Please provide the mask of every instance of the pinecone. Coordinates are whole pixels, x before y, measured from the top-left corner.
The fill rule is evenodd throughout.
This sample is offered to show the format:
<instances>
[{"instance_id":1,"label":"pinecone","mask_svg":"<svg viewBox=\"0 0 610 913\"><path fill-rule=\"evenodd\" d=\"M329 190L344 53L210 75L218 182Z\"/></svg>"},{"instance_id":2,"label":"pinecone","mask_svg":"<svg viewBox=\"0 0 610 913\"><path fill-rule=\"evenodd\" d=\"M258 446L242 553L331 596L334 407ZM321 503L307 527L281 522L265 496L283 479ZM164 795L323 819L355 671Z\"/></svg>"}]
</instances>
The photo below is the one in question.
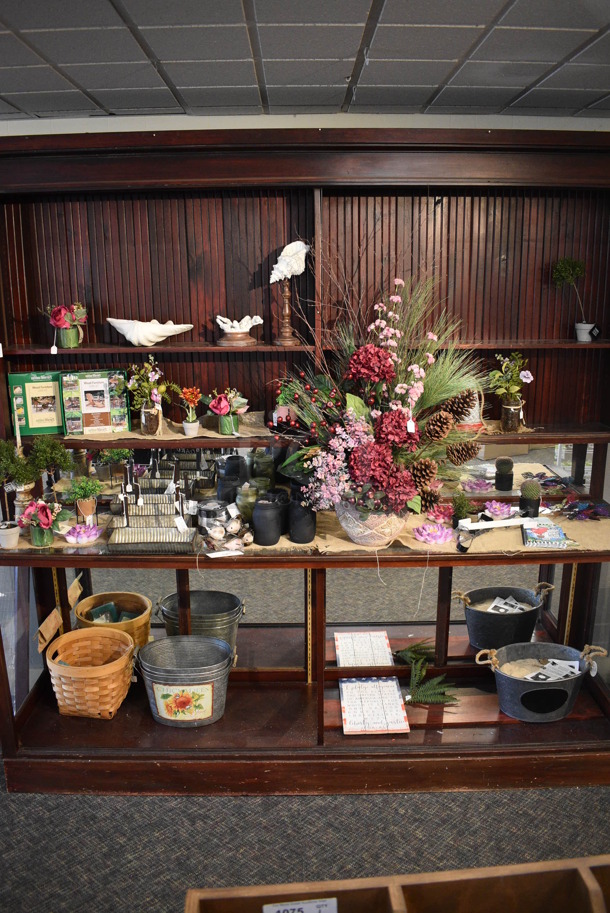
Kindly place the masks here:
<instances>
[{"instance_id":1,"label":"pinecone","mask_svg":"<svg viewBox=\"0 0 610 913\"><path fill-rule=\"evenodd\" d=\"M421 498L421 511L424 513L432 509L435 505L439 503L440 497L439 493L427 487L423 487L419 491Z\"/></svg>"},{"instance_id":2,"label":"pinecone","mask_svg":"<svg viewBox=\"0 0 610 913\"><path fill-rule=\"evenodd\" d=\"M456 423L463 421L475 406L478 399L476 391L472 390L466 390L452 397L443 404L443 409L452 415Z\"/></svg>"},{"instance_id":3,"label":"pinecone","mask_svg":"<svg viewBox=\"0 0 610 913\"><path fill-rule=\"evenodd\" d=\"M437 463L433 460L428 458L424 458L414 462L410 467L410 471L415 485L418 489L425 487L436 478L438 467Z\"/></svg>"},{"instance_id":4,"label":"pinecone","mask_svg":"<svg viewBox=\"0 0 610 913\"><path fill-rule=\"evenodd\" d=\"M455 466L460 466L475 458L479 451L480 445L474 441L466 441L447 446L446 451L448 460Z\"/></svg>"},{"instance_id":5,"label":"pinecone","mask_svg":"<svg viewBox=\"0 0 610 913\"><path fill-rule=\"evenodd\" d=\"M427 422L425 428L425 436L432 441L439 441L445 438L450 432L453 426L454 420L452 415L448 412L441 410L430 417Z\"/></svg>"}]
</instances>

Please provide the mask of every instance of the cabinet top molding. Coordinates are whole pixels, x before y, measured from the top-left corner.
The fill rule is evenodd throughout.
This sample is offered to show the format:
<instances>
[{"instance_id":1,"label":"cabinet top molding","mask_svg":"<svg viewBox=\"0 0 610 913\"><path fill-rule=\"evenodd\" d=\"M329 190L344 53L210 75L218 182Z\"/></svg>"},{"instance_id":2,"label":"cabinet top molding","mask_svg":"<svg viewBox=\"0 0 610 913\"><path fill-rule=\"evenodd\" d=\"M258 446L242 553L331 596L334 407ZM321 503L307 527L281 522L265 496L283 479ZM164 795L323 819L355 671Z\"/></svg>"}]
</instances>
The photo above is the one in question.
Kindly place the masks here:
<instances>
[{"instance_id":1,"label":"cabinet top molding","mask_svg":"<svg viewBox=\"0 0 610 913\"><path fill-rule=\"evenodd\" d=\"M200 131L8 137L0 140L0 195L57 192L123 191L290 186L523 186L610 187L610 133L554 131L327 129L288 130Z\"/></svg>"}]
</instances>

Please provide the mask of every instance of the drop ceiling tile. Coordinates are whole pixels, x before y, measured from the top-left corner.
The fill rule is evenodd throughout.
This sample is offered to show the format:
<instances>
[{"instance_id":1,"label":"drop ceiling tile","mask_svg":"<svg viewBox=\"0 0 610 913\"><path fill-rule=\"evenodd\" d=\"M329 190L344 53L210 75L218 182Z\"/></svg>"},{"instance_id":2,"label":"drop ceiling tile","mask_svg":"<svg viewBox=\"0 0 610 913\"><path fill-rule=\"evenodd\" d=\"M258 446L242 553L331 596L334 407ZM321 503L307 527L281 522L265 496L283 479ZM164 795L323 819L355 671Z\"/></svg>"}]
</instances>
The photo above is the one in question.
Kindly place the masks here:
<instances>
[{"instance_id":1,"label":"drop ceiling tile","mask_svg":"<svg viewBox=\"0 0 610 913\"><path fill-rule=\"evenodd\" d=\"M502 21L502 26L533 27L544 28L550 26L557 28L591 29L597 30L610 22L610 11L608 0L588 0L577 2L570 0L519 0Z\"/></svg>"},{"instance_id":2,"label":"drop ceiling tile","mask_svg":"<svg viewBox=\"0 0 610 913\"><path fill-rule=\"evenodd\" d=\"M443 60L461 58L469 49L481 34L482 29L467 27L441 27L395 26L388 27L380 26L377 30L371 45L369 56L372 59L394 59Z\"/></svg>"},{"instance_id":3,"label":"drop ceiling tile","mask_svg":"<svg viewBox=\"0 0 610 913\"><path fill-rule=\"evenodd\" d=\"M592 32L567 30L506 28L500 27L494 30L473 55L473 59L491 61L526 61L556 63L573 52L591 36Z\"/></svg>"},{"instance_id":4,"label":"drop ceiling tile","mask_svg":"<svg viewBox=\"0 0 610 913\"><path fill-rule=\"evenodd\" d=\"M319 114L328 114L333 115L337 114L337 109L335 105L330 106L326 106L322 104L312 104L299 107L292 105L285 106L279 105L273 105L269 107L269 114L276 115L282 114L291 116Z\"/></svg>"},{"instance_id":5,"label":"drop ceiling tile","mask_svg":"<svg viewBox=\"0 0 610 913\"><path fill-rule=\"evenodd\" d=\"M245 26L206 26L147 28L141 29L141 33L156 54L162 61L185 62L204 60L242 60L251 58L251 52L247 30Z\"/></svg>"},{"instance_id":6,"label":"drop ceiling tile","mask_svg":"<svg viewBox=\"0 0 610 913\"><path fill-rule=\"evenodd\" d=\"M265 60L264 65L265 81L270 85L346 85L351 76L354 60L299 60L287 61Z\"/></svg>"},{"instance_id":7,"label":"drop ceiling tile","mask_svg":"<svg viewBox=\"0 0 610 913\"><path fill-rule=\"evenodd\" d=\"M598 115L602 114L610 115L610 96L608 96L591 105L593 106L587 108L587 112L593 115Z\"/></svg>"},{"instance_id":8,"label":"drop ceiling tile","mask_svg":"<svg viewBox=\"0 0 610 913\"><path fill-rule=\"evenodd\" d=\"M140 27L155 26L202 25L231 24L243 24L244 20L241 0L222 0L222 2L212 2L204 0L178 0L178 2L168 2L168 0L123 0L123 4L130 15Z\"/></svg>"},{"instance_id":9,"label":"drop ceiling tile","mask_svg":"<svg viewBox=\"0 0 610 913\"><path fill-rule=\"evenodd\" d=\"M7 102L0 99L0 114L7 114L18 113L15 107Z\"/></svg>"},{"instance_id":10,"label":"drop ceiling tile","mask_svg":"<svg viewBox=\"0 0 610 913\"><path fill-rule=\"evenodd\" d=\"M598 101L601 93L594 90L571 90L536 88L512 105L510 110L514 111L521 108L541 107L548 108L561 108L577 110L587 105Z\"/></svg>"},{"instance_id":11,"label":"drop ceiling tile","mask_svg":"<svg viewBox=\"0 0 610 913\"><path fill-rule=\"evenodd\" d=\"M346 90L345 86L268 86L269 105L273 106L278 105L300 107L314 105L323 105L327 107L340 106L344 99Z\"/></svg>"},{"instance_id":12,"label":"drop ceiling tile","mask_svg":"<svg viewBox=\"0 0 610 913\"><path fill-rule=\"evenodd\" d=\"M579 64L583 63L598 64L604 65L610 61L610 33L595 41L589 48L585 50L574 59L574 62Z\"/></svg>"},{"instance_id":13,"label":"drop ceiling tile","mask_svg":"<svg viewBox=\"0 0 610 913\"><path fill-rule=\"evenodd\" d=\"M27 47L13 35L8 33L0 33L0 62L3 67L18 66L29 66L41 64L43 62L40 57Z\"/></svg>"},{"instance_id":14,"label":"drop ceiling tile","mask_svg":"<svg viewBox=\"0 0 610 913\"><path fill-rule=\"evenodd\" d=\"M42 2L38 0L0 0L0 20L6 19L10 24L18 29L55 29L70 28L75 26L92 28L107 26L118 26L122 24L122 20L108 0L60 0L60 2Z\"/></svg>"},{"instance_id":15,"label":"drop ceiling tile","mask_svg":"<svg viewBox=\"0 0 610 913\"><path fill-rule=\"evenodd\" d=\"M70 90L72 87L70 83L50 67L45 65L26 67L0 67L0 95L9 92L18 92L62 90Z\"/></svg>"},{"instance_id":16,"label":"drop ceiling tile","mask_svg":"<svg viewBox=\"0 0 610 913\"><path fill-rule=\"evenodd\" d=\"M419 109L433 93L435 86L426 87L418 86L379 86L375 87L361 86L356 89L356 104L361 105L377 105L377 110L381 108L385 111L388 106L411 106Z\"/></svg>"},{"instance_id":17,"label":"drop ceiling tile","mask_svg":"<svg viewBox=\"0 0 610 913\"><path fill-rule=\"evenodd\" d=\"M45 116L54 116L60 113L69 114L78 111L85 111L89 112L101 110L78 91L60 92L7 93L5 97L7 101L12 102L27 112L33 114L41 114Z\"/></svg>"},{"instance_id":18,"label":"drop ceiling tile","mask_svg":"<svg viewBox=\"0 0 610 913\"><path fill-rule=\"evenodd\" d=\"M371 0L349 0L349 2L329 2L329 0L310 0L306 3L301 0L265 0L256 4L256 13L258 24L283 24L293 23L306 24L317 23L324 24L335 23L350 24L357 23L363 25L367 20Z\"/></svg>"},{"instance_id":19,"label":"drop ceiling tile","mask_svg":"<svg viewBox=\"0 0 610 913\"><path fill-rule=\"evenodd\" d=\"M498 106L460 106L454 105L448 106L438 105L434 104L425 113L429 114L450 115L485 115L498 114Z\"/></svg>"},{"instance_id":20,"label":"drop ceiling tile","mask_svg":"<svg viewBox=\"0 0 610 913\"><path fill-rule=\"evenodd\" d=\"M75 29L29 32L24 33L32 44L41 50L49 59L58 64L94 63L139 61L145 58L144 53L126 28L108 29Z\"/></svg>"},{"instance_id":21,"label":"drop ceiling tile","mask_svg":"<svg viewBox=\"0 0 610 913\"><path fill-rule=\"evenodd\" d=\"M108 89L137 88L142 89L147 88L164 87L164 82L152 65L147 62L132 62L128 63L84 64L67 65L61 69L87 90Z\"/></svg>"},{"instance_id":22,"label":"drop ceiling tile","mask_svg":"<svg viewBox=\"0 0 610 913\"><path fill-rule=\"evenodd\" d=\"M355 58L362 38L362 26L327 25L324 29L309 25L297 26L260 25L259 34L263 57L271 59L290 59L295 48L306 49L308 56L313 59Z\"/></svg>"},{"instance_id":23,"label":"drop ceiling tile","mask_svg":"<svg viewBox=\"0 0 610 913\"><path fill-rule=\"evenodd\" d=\"M500 11L505 4L505 0L470 0L459 2L455 0L411 0L407 3L403 0L386 0L382 15L381 21L384 25L399 24L448 25L471 25L480 26L484 25Z\"/></svg>"},{"instance_id":24,"label":"drop ceiling tile","mask_svg":"<svg viewBox=\"0 0 610 913\"><path fill-rule=\"evenodd\" d=\"M256 106L240 105L236 105L229 108L222 106L217 107L213 105L208 107L202 106L193 106L189 107L188 114L194 116L222 116L226 115L235 116L240 116L261 115L263 112L260 103Z\"/></svg>"},{"instance_id":25,"label":"drop ceiling tile","mask_svg":"<svg viewBox=\"0 0 610 913\"><path fill-rule=\"evenodd\" d=\"M169 77L176 86L204 87L256 85L256 75L252 61L200 61L188 63L166 63L164 67Z\"/></svg>"},{"instance_id":26,"label":"drop ceiling tile","mask_svg":"<svg viewBox=\"0 0 610 913\"><path fill-rule=\"evenodd\" d=\"M182 111L181 107L168 88L159 88L157 89L118 89L98 90L93 94L97 100L112 110L121 110L125 108L143 108L160 107L171 108L177 111Z\"/></svg>"},{"instance_id":27,"label":"drop ceiling tile","mask_svg":"<svg viewBox=\"0 0 610 913\"><path fill-rule=\"evenodd\" d=\"M610 92L610 65L602 66L567 64L547 79L543 84L543 88L564 88L605 90Z\"/></svg>"},{"instance_id":28,"label":"drop ceiling tile","mask_svg":"<svg viewBox=\"0 0 610 913\"><path fill-rule=\"evenodd\" d=\"M457 64L456 60L433 61L429 60L370 60L363 70L360 80L360 85L433 85L447 78Z\"/></svg>"},{"instance_id":29,"label":"drop ceiling tile","mask_svg":"<svg viewBox=\"0 0 610 913\"><path fill-rule=\"evenodd\" d=\"M414 114L421 114L421 105L415 105L411 106L395 104L397 105L384 105L382 114L395 114L399 115ZM360 104L358 98L349 106L349 113L368 114L380 114L379 106L374 104Z\"/></svg>"},{"instance_id":30,"label":"drop ceiling tile","mask_svg":"<svg viewBox=\"0 0 610 913\"><path fill-rule=\"evenodd\" d=\"M246 107L260 105L260 96L257 88L249 86L245 87L197 88L184 88L179 91L184 98L186 103L191 107L201 107L232 108L237 106Z\"/></svg>"},{"instance_id":31,"label":"drop ceiling tile","mask_svg":"<svg viewBox=\"0 0 610 913\"><path fill-rule=\"evenodd\" d=\"M546 72L548 65L541 63L502 61L467 61L451 81L451 86L466 86L525 87L532 83Z\"/></svg>"},{"instance_id":32,"label":"drop ceiling tile","mask_svg":"<svg viewBox=\"0 0 610 913\"><path fill-rule=\"evenodd\" d=\"M454 105L459 107L470 106L482 106L493 107L497 110L507 104L516 94L514 88L496 87L447 86L441 91L433 106L435 110L437 104L445 107Z\"/></svg>"}]
</instances>

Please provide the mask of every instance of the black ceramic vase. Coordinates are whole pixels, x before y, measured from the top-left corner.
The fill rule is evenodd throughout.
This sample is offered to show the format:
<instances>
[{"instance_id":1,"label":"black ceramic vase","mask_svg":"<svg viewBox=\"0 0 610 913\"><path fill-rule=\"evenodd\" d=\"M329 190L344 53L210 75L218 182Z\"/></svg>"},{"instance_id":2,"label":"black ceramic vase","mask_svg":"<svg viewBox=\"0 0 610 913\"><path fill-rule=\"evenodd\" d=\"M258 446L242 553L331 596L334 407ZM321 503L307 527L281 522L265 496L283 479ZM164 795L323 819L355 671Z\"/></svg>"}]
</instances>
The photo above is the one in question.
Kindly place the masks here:
<instances>
[{"instance_id":1,"label":"black ceramic vase","mask_svg":"<svg viewBox=\"0 0 610 913\"><path fill-rule=\"evenodd\" d=\"M522 495L519 500L519 509L521 516L526 517L535 518L539 516L540 498L524 498Z\"/></svg>"},{"instance_id":2,"label":"black ceramic vase","mask_svg":"<svg viewBox=\"0 0 610 913\"><path fill-rule=\"evenodd\" d=\"M282 530L282 515L281 504L276 501L271 501L261 498L255 502L252 514L252 521L254 533L254 541L257 545L270 546L277 544L279 540Z\"/></svg>"},{"instance_id":3,"label":"black ceramic vase","mask_svg":"<svg viewBox=\"0 0 610 913\"><path fill-rule=\"evenodd\" d=\"M316 512L311 508L302 504L300 500L294 497L290 500L289 513L289 537L292 542L302 544L311 542L315 538L316 528Z\"/></svg>"}]
</instances>

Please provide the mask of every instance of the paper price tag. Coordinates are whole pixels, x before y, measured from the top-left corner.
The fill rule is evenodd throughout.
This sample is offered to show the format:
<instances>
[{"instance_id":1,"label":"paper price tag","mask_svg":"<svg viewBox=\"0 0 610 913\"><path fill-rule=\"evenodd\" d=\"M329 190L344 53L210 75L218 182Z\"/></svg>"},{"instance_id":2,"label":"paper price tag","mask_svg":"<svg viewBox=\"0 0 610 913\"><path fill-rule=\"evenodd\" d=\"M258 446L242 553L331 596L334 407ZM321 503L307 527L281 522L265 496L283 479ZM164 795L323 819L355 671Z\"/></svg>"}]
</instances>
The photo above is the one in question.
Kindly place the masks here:
<instances>
[{"instance_id":1,"label":"paper price tag","mask_svg":"<svg viewBox=\"0 0 610 913\"><path fill-rule=\"evenodd\" d=\"M184 519L180 516L177 516L174 518L176 527L179 532L183 533L187 532L188 527Z\"/></svg>"},{"instance_id":2,"label":"paper price tag","mask_svg":"<svg viewBox=\"0 0 610 913\"><path fill-rule=\"evenodd\" d=\"M165 494L167 495L171 495L175 494L176 488L175 484L172 480L171 482L169 482L165 490Z\"/></svg>"},{"instance_id":3,"label":"paper price tag","mask_svg":"<svg viewBox=\"0 0 610 913\"><path fill-rule=\"evenodd\" d=\"M230 517L233 518L239 515L239 509L236 504L232 503L234 504L229 504L227 507L227 513L228 511Z\"/></svg>"},{"instance_id":4,"label":"paper price tag","mask_svg":"<svg viewBox=\"0 0 610 913\"><path fill-rule=\"evenodd\" d=\"M50 350L50 354L55 355L59 354L58 353L58 349L56 345L53 345Z\"/></svg>"},{"instance_id":5,"label":"paper price tag","mask_svg":"<svg viewBox=\"0 0 610 913\"><path fill-rule=\"evenodd\" d=\"M416 429L414 421L411 419L407 421L407 432L410 433L414 433Z\"/></svg>"},{"instance_id":6,"label":"paper price tag","mask_svg":"<svg viewBox=\"0 0 610 913\"><path fill-rule=\"evenodd\" d=\"M133 487L129 482L125 487L126 492L129 493L133 491Z\"/></svg>"},{"instance_id":7,"label":"paper price tag","mask_svg":"<svg viewBox=\"0 0 610 913\"><path fill-rule=\"evenodd\" d=\"M290 901L268 904L263 905L262 913L337 913L337 898L329 898L327 899L318 899L299 901Z\"/></svg>"}]
</instances>

